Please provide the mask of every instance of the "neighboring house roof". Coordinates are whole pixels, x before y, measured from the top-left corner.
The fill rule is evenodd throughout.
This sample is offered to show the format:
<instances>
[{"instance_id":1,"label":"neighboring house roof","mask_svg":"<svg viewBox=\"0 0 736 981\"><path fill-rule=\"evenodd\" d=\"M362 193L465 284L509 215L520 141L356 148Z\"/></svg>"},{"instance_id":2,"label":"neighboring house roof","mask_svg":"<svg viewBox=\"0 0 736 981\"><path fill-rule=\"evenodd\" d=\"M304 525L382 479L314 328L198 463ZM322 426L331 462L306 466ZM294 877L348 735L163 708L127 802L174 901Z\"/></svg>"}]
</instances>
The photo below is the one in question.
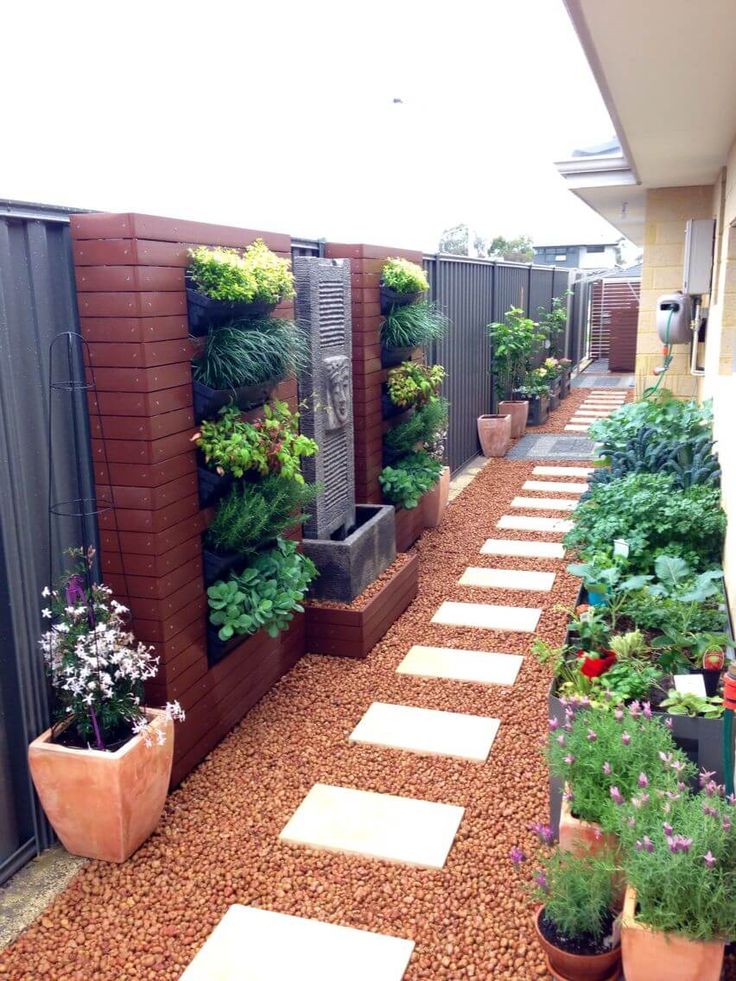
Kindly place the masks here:
<instances>
[{"instance_id":1,"label":"neighboring house roof","mask_svg":"<svg viewBox=\"0 0 736 981\"><path fill-rule=\"evenodd\" d=\"M572 151L572 158L583 157L591 157L605 155L616 155L621 153L621 146L617 138L613 137L610 141L589 147L576 149Z\"/></svg>"},{"instance_id":2,"label":"neighboring house roof","mask_svg":"<svg viewBox=\"0 0 736 981\"><path fill-rule=\"evenodd\" d=\"M532 245L534 249L542 249L563 248L567 249L574 248L587 248L591 246L595 247L606 246L616 246L619 240L607 241L583 242L585 243L575 242L567 243L561 242L557 242L536 244Z\"/></svg>"},{"instance_id":3,"label":"neighboring house roof","mask_svg":"<svg viewBox=\"0 0 736 981\"><path fill-rule=\"evenodd\" d=\"M629 279L640 278L642 274L642 262L628 267L610 272L606 278L627 278Z\"/></svg>"}]
</instances>

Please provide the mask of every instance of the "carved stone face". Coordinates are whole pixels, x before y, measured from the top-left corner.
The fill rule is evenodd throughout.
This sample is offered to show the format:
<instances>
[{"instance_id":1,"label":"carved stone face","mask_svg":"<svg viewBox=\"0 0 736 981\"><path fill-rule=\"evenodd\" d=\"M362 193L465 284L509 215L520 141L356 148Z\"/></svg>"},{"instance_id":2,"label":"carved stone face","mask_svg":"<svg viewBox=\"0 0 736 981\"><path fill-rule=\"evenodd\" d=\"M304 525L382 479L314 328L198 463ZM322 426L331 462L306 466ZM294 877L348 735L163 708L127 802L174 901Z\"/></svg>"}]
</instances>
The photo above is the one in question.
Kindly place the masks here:
<instances>
[{"instance_id":1,"label":"carved stone face","mask_svg":"<svg viewBox=\"0 0 736 981\"><path fill-rule=\"evenodd\" d=\"M324 363L327 385L327 420L328 428L332 429L341 428L349 422L350 414L350 371L347 356L334 356L324 359Z\"/></svg>"}]
</instances>

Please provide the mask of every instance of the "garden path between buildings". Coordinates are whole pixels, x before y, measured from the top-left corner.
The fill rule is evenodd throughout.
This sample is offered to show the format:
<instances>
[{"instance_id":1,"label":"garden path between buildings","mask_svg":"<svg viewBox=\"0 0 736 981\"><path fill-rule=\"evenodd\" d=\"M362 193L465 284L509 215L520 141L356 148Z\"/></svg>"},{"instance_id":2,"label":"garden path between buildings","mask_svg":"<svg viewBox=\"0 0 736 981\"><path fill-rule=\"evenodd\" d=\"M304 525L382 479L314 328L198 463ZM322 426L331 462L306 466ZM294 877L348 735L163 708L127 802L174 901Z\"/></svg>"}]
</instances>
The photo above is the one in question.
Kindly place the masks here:
<instances>
[{"instance_id":1,"label":"garden path between buildings","mask_svg":"<svg viewBox=\"0 0 736 981\"><path fill-rule=\"evenodd\" d=\"M549 642L560 643L579 584L560 560L483 555L479 551L487 538L561 542L561 534L500 530L495 525L504 514L568 518L570 513L511 508L526 479L564 481L531 473L541 461L493 459L449 507L440 528L426 532L417 547L420 559L419 596L364 661L308 655L258 704L169 799L156 834L123 866L88 862L41 916L0 957L0 978L16 981L157 981L178 978L231 904L237 903L411 939L416 944L405 975L406 979L544 977L543 956L534 939L530 903L519 889L508 858L512 846L533 847L529 823L548 819L548 786L541 746L547 727L548 674L530 653L533 634L433 624L431 618L443 600L542 608L538 633ZM279 833L316 782L462 806L465 812L443 867L436 871L280 842ZM486 763L414 753L350 742L348 736L374 701L486 716L501 722ZM521 669L513 685L488 685L399 674L395 670L413 644L523 654ZM553 572L556 576L550 593L462 586L457 582L468 566ZM530 490L527 496L557 498L567 496Z\"/></svg>"}]
</instances>

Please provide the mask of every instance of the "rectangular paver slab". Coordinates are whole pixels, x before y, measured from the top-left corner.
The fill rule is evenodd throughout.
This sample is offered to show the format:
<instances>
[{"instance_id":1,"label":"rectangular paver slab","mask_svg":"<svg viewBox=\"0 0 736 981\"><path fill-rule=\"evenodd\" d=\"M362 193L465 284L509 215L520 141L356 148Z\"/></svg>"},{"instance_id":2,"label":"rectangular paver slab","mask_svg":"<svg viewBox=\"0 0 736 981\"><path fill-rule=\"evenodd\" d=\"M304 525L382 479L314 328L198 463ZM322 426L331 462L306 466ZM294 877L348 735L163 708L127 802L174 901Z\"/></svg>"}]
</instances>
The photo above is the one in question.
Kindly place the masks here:
<instances>
[{"instance_id":1,"label":"rectangular paver slab","mask_svg":"<svg viewBox=\"0 0 736 981\"><path fill-rule=\"evenodd\" d=\"M560 543L527 541L508 539L487 539L480 550L481 554L490 555L553 559L563 559L565 554L564 546Z\"/></svg>"},{"instance_id":2,"label":"rectangular paver slab","mask_svg":"<svg viewBox=\"0 0 736 981\"><path fill-rule=\"evenodd\" d=\"M544 492L559 493L582 494L590 488L587 482L539 481L529 480L524 482L521 490Z\"/></svg>"},{"instance_id":3,"label":"rectangular paver slab","mask_svg":"<svg viewBox=\"0 0 736 981\"><path fill-rule=\"evenodd\" d=\"M576 509L579 502L577 499L564 498L542 498L517 496L511 501L511 506L515 508L523 508L539 510L553 510L572 511Z\"/></svg>"},{"instance_id":4,"label":"rectangular paver slab","mask_svg":"<svg viewBox=\"0 0 736 981\"><path fill-rule=\"evenodd\" d=\"M586 477L594 473L594 468L590 467L567 466L539 465L533 468L532 474L542 476L558 476L565 477L569 476Z\"/></svg>"},{"instance_id":5,"label":"rectangular paver slab","mask_svg":"<svg viewBox=\"0 0 736 981\"><path fill-rule=\"evenodd\" d=\"M397 673L428 678L437 678L482 684L510 685L514 684L523 660L522 656L517 654L417 645L413 645L397 668Z\"/></svg>"},{"instance_id":6,"label":"rectangular paver slab","mask_svg":"<svg viewBox=\"0 0 736 981\"><path fill-rule=\"evenodd\" d=\"M564 431L587 432L589 427L588 425L572 424L568 424L564 426Z\"/></svg>"},{"instance_id":7,"label":"rectangular paver slab","mask_svg":"<svg viewBox=\"0 0 736 981\"><path fill-rule=\"evenodd\" d=\"M496 527L502 530L516 530L561 533L566 533L573 529L573 522L566 519L543 517L536 517L516 515L504 515L497 523Z\"/></svg>"},{"instance_id":8,"label":"rectangular paver slab","mask_svg":"<svg viewBox=\"0 0 736 981\"><path fill-rule=\"evenodd\" d=\"M465 809L454 805L317 783L311 789L280 834L280 839L296 844L376 858L411 865L438 869L443 867Z\"/></svg>"},{"instance_id":9,"label":"rectangular paver slab","mask_svg":"<svg viewBox=\"0 0 736 981\"><path fill-rule=\"evenodd\" d=\"M555 573L545 572L479 567L468 567L459 580L460 585L475 587L550 592L554 583Z\"/></svg>"},{"instance_id":10,"label":"rectangular paver slab","mask_svg":"<svg viewBox=\"0 0 736 981\"><path fill-rule=\"evenodd\" d=\"M349 737L351 741L434 755L441 755L481 762L487 759L500 724L498 719L454 712L433 710L418 707L389 703L373 702Z\"/></svg>"},{"instance_id":11,"label":"rectangular paver slab","mask_svg":"<svg viewBox=\"0 0 736 981\"><path fill-rule=\"evenodd\" d=\"M532 632L536 629L542 610L537 608L520 607L477 603L469 603L444 601L432 617L432 623L513 632Z\"/></svg>"},{"instance_id":12,"label":"rectangular paver slab","mask_svg":"<svg viewBox=\"0 0 736 981\"><path fill-rule=\"evenodd\" d=\"M235 904L228 909L182 976L182 981L313 981L401 981L413 952L414 941L311 919Z\"/></svg>"}]
</instances>

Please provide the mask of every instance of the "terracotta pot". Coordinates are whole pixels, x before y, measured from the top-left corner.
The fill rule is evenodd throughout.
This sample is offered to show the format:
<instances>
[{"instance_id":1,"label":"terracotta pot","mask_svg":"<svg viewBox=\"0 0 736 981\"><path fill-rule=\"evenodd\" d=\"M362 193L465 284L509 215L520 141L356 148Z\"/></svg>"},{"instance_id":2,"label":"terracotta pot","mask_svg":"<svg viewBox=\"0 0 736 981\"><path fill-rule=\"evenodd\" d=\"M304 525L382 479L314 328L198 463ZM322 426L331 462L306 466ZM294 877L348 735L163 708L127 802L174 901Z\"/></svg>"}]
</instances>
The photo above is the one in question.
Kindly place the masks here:
<instances>
[{"instance_id":1,"label":"terracotta pot","mask_svg":"<svg viewBox=\"0 0 736 981\"><path fill-rule=\"evenodd\" d=\"M525 400L518 401L505 401L499 402L498 407L499 413L511 415L511 434L512 438L520 438L524 433L526 428L529 410L529 403Z\"/></svg>"},{"instance_id":2,"label":"terracotta pot","mask_svg":"<svg viewBox=\"0 0 736 981\"><path fill-rule=\"evenodd\" d=\"M718 981L721 976L724 953L724 943L716 941L694 941L680 935L651 929L636 921L636 892L629 887L626 891L621 930L622 938L621 945L626 981Z\"/></svg>"},{"instance_id":3,"label":"terracotta pot","mask_svg":"<svg viewBox=\"0 0 736 981\"><path fill-rule=\"evenodd\" d=\"M545 937L540 929L539 922L543 912L541 907L533 918L538 940L545 953L548 968L553 977L562 981L607 981L617 979L620 973L621 948L620 944L604 953L585 955L569 953L551 944Z\"/></svg>"},{"instance_id":4,"label":"terracotta pot","mask_svg":"<svg viewBox=\"0 0 736 981\"><path fill-rule=\"evenodd\" d=\"M618 840L615 834L602 832L597 823L580 820L572 815L568 801L563 797L561 808L559 827L559 846L562 851L588 853L594 854L605 849L611 849L615 850L618 846Z\"/></svg>"},{"instance_id":5,"label":"terracotta pot","mask_svg":"<svg viewBox=\"0 0 736 981\"><path fill-rule=\"evenodd\" d=\"M174 740L173 722L162 711L149 709L145 712L154 729L164 731L166 741L159 746L155 737L151 746L147 746L141 736L134 736L115 752L73 748L50 742L51 729L47 730L29 745L29 761L33 782L47 816L61 842L70 853L94 859L119 863L124 862L150 835L156 827L166 799L172 765Z\"/></svg>"},{"instance_id":6,"label":"terracotta pot","mask_svg":"<svg viewBox=\"0 0 736 981\"><path fill-rule=\"evenodd\" d=\"M478 435L483 455L487 457L503 457L510 447L512 434L512 418L510 414L489 414L478 417L477 422Z\"/></svg>"},{"instance_id":7,"label":"terracotta pot","mask_svg":"<svg viewBox=\"0 0 736 981\"><path fill-rule=\"evenodd\" d=\"M443 467L438 480L432 489L425 494L423 501L425 527L430 528L438 527L441 521L449 499L450 479L450 467Z\"/></svg>"}]
</instances>

